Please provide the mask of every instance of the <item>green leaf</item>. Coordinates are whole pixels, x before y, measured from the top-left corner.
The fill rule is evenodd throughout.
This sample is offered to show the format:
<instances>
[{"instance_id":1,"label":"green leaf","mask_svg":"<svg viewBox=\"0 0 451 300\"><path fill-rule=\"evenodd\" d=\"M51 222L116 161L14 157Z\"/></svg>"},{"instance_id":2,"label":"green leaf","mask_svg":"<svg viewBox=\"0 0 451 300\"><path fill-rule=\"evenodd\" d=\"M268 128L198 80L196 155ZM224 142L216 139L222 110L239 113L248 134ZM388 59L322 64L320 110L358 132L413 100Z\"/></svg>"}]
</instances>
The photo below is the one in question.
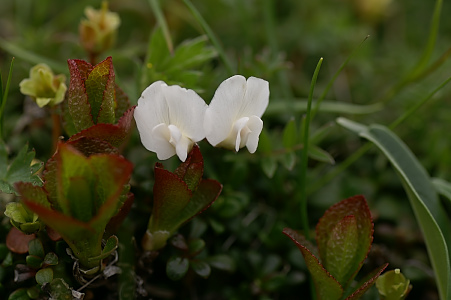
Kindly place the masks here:
<instances>
[{"instance_id":1,"label":"green leaf","mask_svg":"<svg viewBox=\"0 0 451 300\"><path fill-rule=\"evenodd\" d=\"M274 175L277 169L277 160L273 157L268 157L266 158L261 160L261 166L263 171L268 178L272 178Z\"/></svg>"},{"instance_id":2,"label":"green leaf","mask_svg":"<svg viewBox=\"0 0 451 300\"><path fill-rule=\"evenodd\" d=\"M410 150L397 136L384 126L378 125L365 126L348 120L343 118L338 118L337 123L355 132L374 143L385 155L389 159L402 181L411 205L423 234L428 251L431 263L435 272L440 298L448 300L451 299L451 273L449 252L446 238L442 232L448 233L451 232L449 221L442 207L430 178L426 171Z\"/></svg>"},{"instance_id":3,"label":"green leaf","mask_svg":"<svg viewBox=\"0 0 451 300\"><path fill-rule=\"evenodd\" d=\"M65 300L71 300L73 299L71 290L67 283L61 278L55 278L50 282L49 287L49 292L52 299Z\"/></svg>"},{"instance_id":4,"label":"green leaf","mask_svg":"<svg viewBox=\"0 0 451 300\"><path fill-rule=\"evenodd\" d=\"M205 241L199 238L195 238L197 239L192 239L190 240L188 245L189 247L189 253L191 256L195 256L199 254L205 247Z\"/></svg>"},{"instance_id":5,"label":"green leaf","mask_svg":"<svg viewBox=\"0 0 451 300\"><path fill-rule=\"evenodd\" d=\"M335 162L334 158L326 151L317 146L313 145L310 145L309 147L308 156L313 159L318 161L328 163L333 165Z\"/></svg>"},{"instance_id":6,"label":"green leaf","mask_svg":"<svg viewBox=\"0 0 451 300\"><path fill-rule=\"evenodd\" d=\"M38 284L42 285L46 283L52 282L53 278L53 270L50 268L45 268L40 270L36 273L35 278Z\"/></svg>"},{"instance_id":7,"label":"green leaf","mask_svg":"<svg viewBox=\"0 0 451 300\"><path fill-rule=\"evenodd\" d=\"M29 267L34 269L38 269L42 266L43 258L33 255L28 255L26 258L26 262Z\"/></svg>"},{"instance_id":8,"label":"green leaf","mask_svg":"<svg viewBox=\"0 0 451 300\"><path fill-rule=\"evenodd\" d=\"M438 193L445 197L450 201L451 201L451 183L442 179L438 178L432 178L432 182L437 192Z\"/></svg>"},{"instance_id":9,"label":"green leaf","mask_svg":"<svg viewBox=\"0 0 451 300\"><path fill-rule=\"evenodd\" d=\"M107 257L113 253L118 247L119 242L117 237L113 235L107 241L102 251L102 253L100 256L92 257L89 258L88 261L98 260L103 259Z\"/></svg>"},{"instance_id":10,"label":"green leaf","mask_svg":"<svg viewBox=\"0 0 451 300\"><path fill-rule=\"evenodd\" d=\"M85 82L86 91L91 108L91 112L94 123L105 123L110 124L115 122L114 106L115 88L115 76L113 67L112 58L109 57L93 67L92 71L89 74Z\"/></svg>"},{"instance_id":11,"label":"green leaf","mask_svg":"<svg viewBox=\"0 0 451 300\"><path fill-rule=\"evenodd\" d=\"M8 157L6 149L6 146L0 138L0 191L7 193L16 193L14 189L14 184L17 182L30 182L36 185L42 186L42 181L39 176L35 174L37 170L43 165L41 164L37 164L31 165L36 153L33 151L28 152L28 146L26 145L21 149L17 155L11 162L8 167ZM36 168L36 165L40 167Z\"/></svg>"},{"instance_id":12,"label":"green leaf","mask_svg":"<svg viewBox=\"0 0 451 300\"><path fill-rule=\"evenodd\" d=\"M273 144L269 135L265 128L263 128L262 132L261 132L259 140L259 144L258 151L263 153L267 155L270 155L272 151L272 144Z\"/></svg>"},{"instance_id":13,"label":"green leaf","mask_svg":"<svg viewBox=\"0 0 451 300\"><path fill-rule=\"evenodd\" d=\"M211 269L209 264L204 261L200 260L192 260L189 262L190 266L195 273L204 278L208 278L211 272Z\"/></svg>"},{"instance_id":14,"label":"green leaf","mask_svg":"<svg viewBox=\"0 0 451 300\"><path fill-rule=\"evenodd\" d=\"M188 270L189 266L189 259L176 256L172 256L168 261L166 267L166 273L169 279L174 280L174 281L179 280L184 277L184 276Z\"/></svg>"},{"instance_id":15,"label":"green leaf","mask_svg":"<svg viewBox=\"0 0 451 300\"><path fill-rule=\"evenodd\" d=\"M41 291L39 287L38 286L34 286L27 289L27 295L32 299L36 299L38 298Z\"/></svg>"},{"instance_id":16,"label":"green leaf","mask_svg":"<svg viewBox=\"0 0 451 300\"><path fill-rule=\"evenodd\" d=\"M28 243L29 251L28 251L30 255L34 255L41 258L42 259L44 258L45 254L43 245L39 238L38 240L38 238L32 240Z\"/></svg>"},{"instance_id":17,"label":"green leaf","mask_svg":"<svg viewBox=\"0 0 451 300\"><path fill-rule=\"evenodd\" d=\"M42 262L46 265L51 265L49 266L57 265L58 263L58 257L54 252L50 252L46 254L44 258L44 262Z\"/></svg>"},{"instance_id":18,"label":"green leaf","mask_svg":"<svg viewBox=\"0 0 451 300\"><path fill-rule=\"evenodd\" d=\"M23 288L21 288L17 290L10 294L8 300L30 300L30 298L27 293L27 289Z\"/></svg>"},{"instance_id":19,"label":"green leaf","mask_svg":"<svg viewBox=\"0 0 451 300\"><path fill-rule=\"evenodd\" d=\"M223 255L219 254L219 255L212 256L205 259L205 261L213 267L217 269L226 271L231 272L235 271L236 267L235 261L229 256L227 255Z\"/></svg>"},{"instance_id":20,"label":"green leaf","mask_svg":"<svg viewBox=\"0 0 451 300\"><path fill-rule=\"evenodd\" d=\"M315 284L318 299L327 300L336 300L340 299L343 293L343 290L340 284L330 275L319 261L306 246L307 242L304 236L301 235L292 229L288 228L283 229L283 233L293 240L301 252L305 260L308 269L310 273ZM301 298L303 295L300 295Z\"/></svg>"},{"instance_id":21,"label":"green leaf","mask_svg":"<svg viewBox=\"0 0 451 300\"><path fill-rule=\"evenodd\" d=\"M320 256L325 267L332 275L339 274L339 278L335 277L342 285L346 289L354 277L360 269L371 247L372 240L373 226L370 211L363 196L354 196L339 202L328 209L318 223L316 229L316 237ZM353 220L342 221L343 219L352 215ZM356 227L353 230L354 219ZM333 258L333 262L328 260Z\"/></svg>"},{"instance_id":22,"label":"green leaf","mask_svg":"<svg viewBox=\"0 0 451 300\"><path fill-rule=\"evenodd\" d=\"M297 141L297 135L296 124L294 119L291 119L286 125L283 131L283 139L282 137L283 142L283 146L287 149L289 149L296 145Z\"/></svg>"},{"instance_id":23,"label":"green leaf","mask_svg":"<svg viewBox=\"0 0 451 300\"><path fill-rule=\"evenodd\" d=\"M351 295L344 300L355 300L360 299L360 298L376 281L380 275L386 268L389 264L387 263L383 265L382 265L363 277L357 284L355 290L351 292Z\"/></svg>"},{"instance_id":24,"label":"green leaf","mask_svg":"<svg viewBox=\"0 0 451 300\"><path fill-rule=\"evenodd\" d=\"M358 246L359 238L356 219L353 215L350 215L345 217L332 228L330 238L327 243L327 249L325 261L327 261L326 268L342 286L345 286L348 280L353 274L358 266L359 262L354 260Z\"/></svg>"},{"instance_id":25,"label":"green leaf","mask_svg":"<svg viewBox=\"0 0 451 300\"><path fill-rule=\"evenodd\" d=\"M324 113L348 114L357 115L361 115L374 113L383 109L383 105L379 103L368 105L360 105L348 103L333 101L323 101L319 110ZM308 101L301 99L279 99L279 101L273 101L269 103L268 107L265 112L265 116L272 116L281 114L289 112L290 114L305 112L307 108ZM316 105L316 101L312 101L312 105Z\"/></svg>"},{"instance_id":26,"label":"green leaf","mask_svg":"<svg viewBox=\"0 0 451 300\"><path fill-rule=\"evenodd\" d=\"M295 166L297 157L295 152L291 151L290 152L284 153L282 157L281 156L281 161L285 168L289 170L292 170L294 167Z\"/></svg>"}]
</instances>

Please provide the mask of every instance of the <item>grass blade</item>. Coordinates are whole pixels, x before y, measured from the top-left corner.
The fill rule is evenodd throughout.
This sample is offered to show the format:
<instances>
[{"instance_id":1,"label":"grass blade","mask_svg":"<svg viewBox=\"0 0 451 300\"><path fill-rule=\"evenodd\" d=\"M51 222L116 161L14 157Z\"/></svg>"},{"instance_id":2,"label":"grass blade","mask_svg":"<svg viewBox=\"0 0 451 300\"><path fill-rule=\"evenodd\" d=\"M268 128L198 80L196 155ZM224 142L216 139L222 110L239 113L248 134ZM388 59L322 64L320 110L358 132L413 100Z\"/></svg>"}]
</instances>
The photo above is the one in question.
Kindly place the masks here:
<instances>
[{"instance_id":1,"label":"grass blade","mask_svg":"<svg viewBox=\"0 0 451 300\"><path fill-rule=\"evenodd\" d=\"M0 106L0 140L3 139L3 115L8 95L8 93L10 85L14 63L15 58L13 57L11 61L10 68L5 88L3 91L3 82L1 78L1 73L0 76L1 91Z\"/></svg>"},{"instance_id":2,"label":"grass blade","mask_svg":"<svg viewBox=\"0 0 451 300\"><path fill-rule=\"evenodd\" d=\"M390 161L400 178L408 197L418 223L423 233L430 260L433 268L435 272L437 285L441 299L451 300L450 284L451 278L450 258L448 247L451 243L451 237L445 237L443 233L449 233L451 230L451 225L440 202L434 186L428 174L407 146L388 128L380 125L375 125L365 126L340 117L337 121L340 125L357 133L362 137L367 139L376 145Z\"/></svg>"},{"instance_id":3,"label":"grass blade","mask_svg":"<svg viewBox=\"0 0 451 300\"><path fill-rule=\"evenodd\" d=\"M173 54L173 50L174 50L172 41L168 27L165 17L161 9L161 7L159 3L159 0L149 0L149 3L154 13L158 23L162 30L165 38L168 49L171 54Z\"/></svg>"},{"instance_id":4,"label":"grass blade","mask_svg":"<svg viewBox=\"0 0 451 300\"><path fill-rule=\"evenodd\" d=\"M311 108L313 96L314 88L316 84L317 78L324 58L320 58L313 75L310 88L309 97L306 114L305 121L303 129L303 143L304 147L301 153L301 163L299 179L300 196L301 210L301 218L302 226L304 230L304 234L308 241L310 239L309 226L307 210L306 180L307 166L308 160L308 156L309 126L311 118Z\"/></svg>"},{"instance_id":5,"label":"grass blade","mask_svg":"<svg viewBox=\"0 0 451 300\"><path fill-rule=\"evenodd\" d=\"M229 75L231 75L235 74L234 68L231 62L227 56L219 41L216 37L214 33L205 20L190 0L183 0L183 1L187 6L190 10L196 20L197 20L216 49L221 59L225 65Z\"/></svg>"}]
</instances>

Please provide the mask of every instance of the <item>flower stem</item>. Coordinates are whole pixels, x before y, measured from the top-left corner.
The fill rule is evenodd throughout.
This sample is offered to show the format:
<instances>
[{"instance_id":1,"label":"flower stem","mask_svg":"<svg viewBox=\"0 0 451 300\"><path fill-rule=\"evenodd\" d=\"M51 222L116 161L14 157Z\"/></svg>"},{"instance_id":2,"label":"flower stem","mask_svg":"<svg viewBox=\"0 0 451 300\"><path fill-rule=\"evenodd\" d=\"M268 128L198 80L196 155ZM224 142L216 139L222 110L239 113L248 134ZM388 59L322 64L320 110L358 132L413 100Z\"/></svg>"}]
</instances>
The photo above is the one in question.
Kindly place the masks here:
<instances>
[{"instance_id":1,"label":"flower stem","mask_svg":"<svg viewBox=\"0 0 451 300\"><path fill-rule=\"evenodd\" d=\"M311 109L313 97L314 87L315 87L319 71L323 62L323 58L320 58L313 75L311 83L306 114L305 119L303 135L303 143L304 147L301 153L301 163L299 181L301 212L301 219L302 225L306 239L310 240L309 226L307 208L306 178L307 169L308 165L308 153L309 127L311 116Z\"/></svg>"}]
</instances>

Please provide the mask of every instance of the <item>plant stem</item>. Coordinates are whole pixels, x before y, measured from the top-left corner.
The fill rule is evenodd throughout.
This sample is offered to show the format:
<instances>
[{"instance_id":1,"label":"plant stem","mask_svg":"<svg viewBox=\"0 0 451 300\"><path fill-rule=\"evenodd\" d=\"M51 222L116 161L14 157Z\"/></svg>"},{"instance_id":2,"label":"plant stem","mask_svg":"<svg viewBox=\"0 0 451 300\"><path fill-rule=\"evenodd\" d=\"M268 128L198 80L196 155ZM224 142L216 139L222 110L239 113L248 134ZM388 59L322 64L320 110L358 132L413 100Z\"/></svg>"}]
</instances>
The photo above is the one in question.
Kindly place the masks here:
<instances>
[{"instance_id":1,"label":"plant stem","mask_svg":"<svg viewBox=\"0 0 451 300\"><path fill-rule=\"evenodd\" d=\"M313 97L314 90L319 72L324 58L320 58L313 75L311 83L306 114L305 119L303 135L303 143L304 147L301 153L301 163L299 181L301 212L301 219L302 225L306 239L310 240L309 226L307 208L306 179L306 175L308 163L308 149L309 131L309 127L311 116L311 109Z\"/></svg>"},{"instance_id":2,"label":"plant stem","mask_svg":"<svg viewBox=\"0 0 451 300\"><path fill-rule=\"evenodd\" d=\"M169 51L172 56L173 53L173 45L172 41L168 27L166 20L159 3L159 0L149 0L149 3L153 11L158 23L161 28Z\"/></svg>"}]
</instances>

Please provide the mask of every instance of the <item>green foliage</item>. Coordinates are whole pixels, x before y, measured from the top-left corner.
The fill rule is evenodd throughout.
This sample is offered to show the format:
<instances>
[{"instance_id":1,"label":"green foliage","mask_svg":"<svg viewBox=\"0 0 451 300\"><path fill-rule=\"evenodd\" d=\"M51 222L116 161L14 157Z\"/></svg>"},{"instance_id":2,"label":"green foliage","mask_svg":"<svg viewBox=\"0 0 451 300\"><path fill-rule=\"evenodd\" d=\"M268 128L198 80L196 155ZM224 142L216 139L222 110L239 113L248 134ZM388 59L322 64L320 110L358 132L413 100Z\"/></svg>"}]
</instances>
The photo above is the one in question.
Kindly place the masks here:
<instances>
[{"instance_id":1,"label":"green foliage","mask_svg":"<svg viewBox=\"0 0 451 300\"><path fill-rule=\"evenodd\" d=\"M222 189L222 185L218 182L214 180L202 179L203 171L203 159L198 146L194 146L187 158L173 173L164 169L162 164L157 163L155 167L155 176L153 208L146 234L143 240L143 247L148 250L157 250L165 246L167 239L183 224L210 206L216 199L219 195Z\"/></svg>"},{"instance_id":2,"label":"green foliage","mask_svg":"<svg viewBox=\"0 0 451 300\"><path fill-rule=\"evenodd\" d=\"M448 299L451 297L450 284L451 276L449 246L449 236L448 238L443 234L450 231L450 223L440 202L431 180L425 169L424 169L410 150L395 134L385 127L380 125L373 125L367 126L353 122L343 118L341 118L336 121L346 128L355 132L374 143L386 156L391 162L402 182L416 216L419 225L423 231L426 245L429 251L430 258L437 277L437 283L441 299Z\"/></svg>"},{"instance_id":3,"label":"green foliage","mask_svg":"<svg viewBox=\"0 0 451 300\"><path fill-rule=\"evenodd\" d=\"M35 185L42 185L42 181L37 173L43 164L41 163L33 163L33 159L35 158L35 151L28 151L28 146L26 145L22 148L15 158L8 164L8 155L6 145L0 138L0 191L7 193L16 193L13 185L17 182L29 182Z\"/></svg>"},{"instance_id":4,"label":"green foliage","mask_svg":"<svg viewBox=\"0 0 451 300\"><path fill-rule=\"evenodd\" d=\"M405 299L411 290L413 285L410 285L410 280L406 279L404 275L400 271L399 269L395 269L387 272L382 275L378 278L376 282L376 286L382 299L389 300L401 300Z\"/></svg>"},{"instance_id":5,"label":"green foliage","mask_svg":"<svg viewBox=\"0 0 451 300\"><path fill-rule=\"evenodd\" d=\"M366 291L375 281L382 271L386 268L387 264L380 266L368 280L353 288L352 292L347 292L354 278L362 266L369 252L373 238L373 225L370 212L364 197L356 196L344 200L334 205L327 210L316 226L316 237L319 253L319 258L312 253L316 252L303 235L290 228L285 228L283 232L293 240L303 255L308 269L313 279L319 299L356 299Z\"/></svg>"},{"instance_id":6,"label":"green foliage","mask_svg":"<svg viewBox=\"0 0 451 300\"><path fill-rule=\"evenodd\" d=\"M202 36L195 39L185 41L177 47L173 53L169 50L165 42L165 37L162 30L157 27L152 34L149 41L146 62L143 66L141 81L142 90L154 81L163 80L169 85L175 84L189 87L195 90L200 90L198 82L203 73L199 70L218 55L212 47L207 45L207 41L206 37Z\"/></svg>"}]
</instances>

